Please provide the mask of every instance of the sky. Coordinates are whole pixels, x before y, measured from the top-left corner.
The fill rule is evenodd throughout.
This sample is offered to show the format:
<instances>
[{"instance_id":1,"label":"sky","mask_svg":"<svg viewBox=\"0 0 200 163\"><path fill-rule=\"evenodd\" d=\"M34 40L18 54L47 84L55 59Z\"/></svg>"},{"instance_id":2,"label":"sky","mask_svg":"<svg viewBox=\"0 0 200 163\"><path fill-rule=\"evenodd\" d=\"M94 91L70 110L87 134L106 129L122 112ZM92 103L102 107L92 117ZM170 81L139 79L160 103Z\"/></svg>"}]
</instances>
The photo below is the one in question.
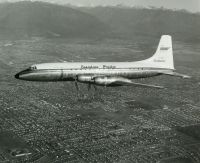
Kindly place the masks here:
<instances>
[{"instance_id":1,"label":"sky","mask_svg":"<svg viewBox=\"0 0 200 163\"><path fill-rule=\"evenodd\" d=\"M49 2L63 4L71 4L77 6L100 6L98 5L104 6L117 5L119 4L127 6L135 6L150 7L148 6L157 7L162 7L170 9L185 9L191 12L200 12L200 0L39 0ZM18 0L0 0L0 2L4 2L7 1L11 2L20 1ZM31 0L34 1L36 0Z\"/></svg>"}]
</instances>

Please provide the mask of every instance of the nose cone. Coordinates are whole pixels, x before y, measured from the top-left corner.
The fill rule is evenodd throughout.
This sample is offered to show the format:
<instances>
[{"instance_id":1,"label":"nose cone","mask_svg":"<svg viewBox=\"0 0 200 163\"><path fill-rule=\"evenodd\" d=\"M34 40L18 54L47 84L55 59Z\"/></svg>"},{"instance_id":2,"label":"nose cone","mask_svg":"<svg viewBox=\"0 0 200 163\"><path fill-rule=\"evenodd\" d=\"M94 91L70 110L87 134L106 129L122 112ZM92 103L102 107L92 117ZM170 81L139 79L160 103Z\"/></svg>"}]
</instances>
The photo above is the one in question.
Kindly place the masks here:
<instances>
[{"instance_id":1,"label":"nose cone","mask_svg":"<svg viewBox=\"0 0 200 163\"><path fill-rule=\"evenodd\" d=\"M19 79L19 74L18 72L15 76L16 79Z\"/></svg>"},{"instance_id":2,"label":"nose cone","mask_svg":"<svg viewBox=\"0 0 200 163\"><path fill-rule=\"evenodd\" d=\"M15 73L15 77L16 79L25 80L32 80L32 71L28 70L30 69L25 69L27 70L24 70L20 72L19 71L16 75Z\"/></svg>"}]
</instances>

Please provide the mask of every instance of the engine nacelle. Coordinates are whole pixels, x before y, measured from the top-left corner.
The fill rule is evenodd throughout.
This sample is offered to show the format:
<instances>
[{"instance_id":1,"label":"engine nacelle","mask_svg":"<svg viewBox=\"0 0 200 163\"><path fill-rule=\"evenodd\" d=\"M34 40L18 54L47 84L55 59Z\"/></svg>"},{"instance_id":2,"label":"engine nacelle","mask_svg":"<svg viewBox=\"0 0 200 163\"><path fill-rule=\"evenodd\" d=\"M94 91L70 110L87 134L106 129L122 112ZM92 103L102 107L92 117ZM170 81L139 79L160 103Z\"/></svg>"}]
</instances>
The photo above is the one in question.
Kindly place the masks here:
<instances>
[{"instance_id":1,"label":"engine nacelle","mask_svg":"<svg viewBox=\"0 0 200 163\"><path fill-rule=\"evenodd\" d=\"M94 78L91 76L83 75L79 75L81 76L77 76L77 80L78 82L87 83L93 83L94 82Z\"/></svg>"},{"instance_id":2,"label":"engine nacelle","mask_svg":"<svg viewBox=\"0 0 200 163\"><path fill-rule=\"evenodd\" d=\"M107 86L110 85L116 81L117 79L113 77L97 77L94 79L94 83L97 85Z\"/></svg>"},{"instance_id":3,"label":"engine nacelle","mask_svg":"<svg viewBox=\"0 0 200 163\"><path fill-rule=\"evenodd\" d=\"M125 83L130 83L129 79L127 79L120 77L112 77L100 76L96 77L87 75L79 75L81 76L77 76L77 81L83 83L87 83L103 86L119 86L124 84Z\"/></svg>"}]
</instances>

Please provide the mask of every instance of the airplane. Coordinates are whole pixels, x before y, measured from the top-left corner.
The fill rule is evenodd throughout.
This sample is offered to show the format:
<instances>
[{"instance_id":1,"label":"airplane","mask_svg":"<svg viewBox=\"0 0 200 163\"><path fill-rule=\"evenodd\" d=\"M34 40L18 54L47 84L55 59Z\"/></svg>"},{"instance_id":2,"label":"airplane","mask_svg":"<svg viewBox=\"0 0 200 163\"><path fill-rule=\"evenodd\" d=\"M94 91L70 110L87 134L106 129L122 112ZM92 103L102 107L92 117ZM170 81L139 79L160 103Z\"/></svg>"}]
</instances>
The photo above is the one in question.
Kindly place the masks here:
<instances>
[{"instance_id":1,"label":"airplane","mask_svg":"<svg viewBox=\"0 0 200 163\"><path fill-rule=\"evenodd\" d=\"M155 53L152 57L141 61L129 62L73 62L53 63L49 63L35 64L24 70L16 74L15 78L23 80L32 81L50 82L51 81L74 81L77 90L79 91L78 82L88 84L88 90L90 89L92 84L95 89L96 85L108 87L123 86L138 86L163 89L165 87L161 86L147 84L144 84L132 81L132 79L145 78L152 77L160 75L166 75L179 77L186 78L191 78L189 76L175 72L173 56L172 39L171 35L162 35L159 44Z\"/></svg>"}]
</instances>

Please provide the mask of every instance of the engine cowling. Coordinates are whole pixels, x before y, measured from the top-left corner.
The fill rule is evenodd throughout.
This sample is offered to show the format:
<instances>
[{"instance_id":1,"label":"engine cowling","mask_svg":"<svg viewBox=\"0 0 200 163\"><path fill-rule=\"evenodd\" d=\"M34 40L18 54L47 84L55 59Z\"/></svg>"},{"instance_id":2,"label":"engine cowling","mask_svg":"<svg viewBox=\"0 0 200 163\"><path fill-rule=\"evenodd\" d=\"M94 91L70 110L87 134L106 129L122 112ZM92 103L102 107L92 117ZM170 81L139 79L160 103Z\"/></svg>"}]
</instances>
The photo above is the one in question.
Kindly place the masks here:
<instances>
[{"instance_id":1,"label":"engine cowling","mask_svg":"<svg viewBox=\"0 0 200 163\"><path fill-rule=\"evenodd\" d=\"M91 76L79 75L81 76L77 76L77 81L84 83L93 83L94 81L93 77Z\"/></svg>"}]
</instances>

